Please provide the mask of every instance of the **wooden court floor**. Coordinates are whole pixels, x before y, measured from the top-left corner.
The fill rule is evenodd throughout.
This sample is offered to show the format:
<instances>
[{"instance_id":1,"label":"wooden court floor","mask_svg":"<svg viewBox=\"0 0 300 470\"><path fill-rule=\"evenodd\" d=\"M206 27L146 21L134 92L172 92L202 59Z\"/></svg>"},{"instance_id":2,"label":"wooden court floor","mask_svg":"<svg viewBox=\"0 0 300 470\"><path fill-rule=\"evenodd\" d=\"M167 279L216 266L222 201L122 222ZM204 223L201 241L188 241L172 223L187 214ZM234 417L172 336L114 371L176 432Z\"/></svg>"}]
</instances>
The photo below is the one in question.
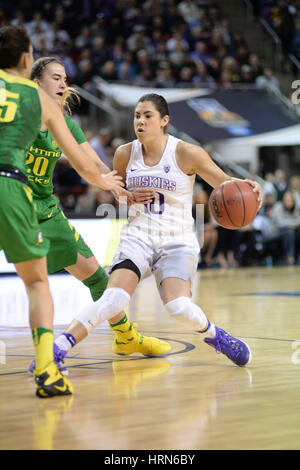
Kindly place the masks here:
<instances>
[{"instance_id":1,"label":"wooden court floor","mask_svg":"<svg viewBox=\"0 0 300 470\"><path fill-rule=\"evenodd\" d=\"M144 358L140 356L119 357L112 354L112 332L106 327L98 329L86 340L74 348L66 362L75 390L74 396L43 400L35 397L33 379L25 372L34 355L29 328L0 328L0 449L68 450L75 449L147 450L152 449L186 450L245 449L300 449L300 267L277 267L198 271L194 289L194 298L214 323L247 342L253 351L252 363L246 368L235 367L225 356L216 353L202 341L203 336L186 331L170 320L160 301L152 277L141 282L130 309L131 318L139 324L138 329L145 334L167 339L172 345L171 353L162 358ZM56 335L64 330L60 325L55 331Z\"/></svg>"}]
</instances>

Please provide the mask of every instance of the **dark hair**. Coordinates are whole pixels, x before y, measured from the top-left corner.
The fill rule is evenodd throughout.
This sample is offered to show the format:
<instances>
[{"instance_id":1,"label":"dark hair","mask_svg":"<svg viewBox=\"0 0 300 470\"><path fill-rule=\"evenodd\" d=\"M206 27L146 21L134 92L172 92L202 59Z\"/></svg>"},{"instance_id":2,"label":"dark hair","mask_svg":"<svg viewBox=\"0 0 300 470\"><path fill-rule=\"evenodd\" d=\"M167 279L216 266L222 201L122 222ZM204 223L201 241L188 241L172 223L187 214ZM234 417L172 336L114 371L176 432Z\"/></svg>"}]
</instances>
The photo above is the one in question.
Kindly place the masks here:
<instances>
[{"instance_id":1,"label":"dark hair","mask_svg":"<svg viewBox=\"0 0 300 470\"><path fill-rule=\"evenodd\" d=\"M58 63L64 66L62 62L58 59L54 57L41 57L35 61L32 67L30 78L32 81L36 78L40 78L42 75L42 73L46 66L50 63Z\"/></svg>"},{"instance_id":2,"label":"dark hair","mask_svg":"<svg viewBox=\"0 0 300 470\"><path fill-rule=\"evenodd\" d=\"M8 25L0 28L0 68L4 69L7 68L12 68L18 66L20 60L23 53L28 53L30 49L30 45L31 43L28 35L26 31L23 27L17 26Z\"/></svg>"},{"instance_id":3,"label":"dark hair","mask_svg":"<svg viewBox=\"0 0 300 470\"><path fill-rule=\"evenodd\" d=\"M150 94L143 95L138 101L138 103L148 101L152 102L155 106L160 115L161 119L162 118L167 115L169 115L169 110L168 105L164 97L160 95L154 93L150 93Z\"/></svg>"}]
</instances>

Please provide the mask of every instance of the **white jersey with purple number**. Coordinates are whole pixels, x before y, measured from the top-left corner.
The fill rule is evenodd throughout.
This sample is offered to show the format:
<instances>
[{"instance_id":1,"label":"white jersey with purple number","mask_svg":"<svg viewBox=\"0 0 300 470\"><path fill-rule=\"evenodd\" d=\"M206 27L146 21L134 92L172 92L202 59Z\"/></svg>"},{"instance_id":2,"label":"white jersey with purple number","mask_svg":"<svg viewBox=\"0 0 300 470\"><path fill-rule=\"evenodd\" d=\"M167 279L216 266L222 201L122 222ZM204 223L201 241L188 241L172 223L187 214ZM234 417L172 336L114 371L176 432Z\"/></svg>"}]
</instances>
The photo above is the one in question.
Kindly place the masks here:
<instances>
[{"instance_id":1,"label":"white jersey with purple number","mask_svg":"<svg viewBox=\"0 0 300 470\"><path fill-rule=\"evenodd\" d=\"M193 188L195 177L186 175L179 167L176 161L175 151L179 140L173 136L168 135L167 143L164 151L159 163L153 166L147 166L144 162L142 150L142 144L137 140L133 140L130 158L126 170L126 183L128 190L132 191L137 188L151 188L155 190L155 196L151 203L144 205L132 205L129 211L129 225L154 236L176 236L191 234L194 230L194 220L192 216L192 206Z\"/></svg>"}]
</instances>

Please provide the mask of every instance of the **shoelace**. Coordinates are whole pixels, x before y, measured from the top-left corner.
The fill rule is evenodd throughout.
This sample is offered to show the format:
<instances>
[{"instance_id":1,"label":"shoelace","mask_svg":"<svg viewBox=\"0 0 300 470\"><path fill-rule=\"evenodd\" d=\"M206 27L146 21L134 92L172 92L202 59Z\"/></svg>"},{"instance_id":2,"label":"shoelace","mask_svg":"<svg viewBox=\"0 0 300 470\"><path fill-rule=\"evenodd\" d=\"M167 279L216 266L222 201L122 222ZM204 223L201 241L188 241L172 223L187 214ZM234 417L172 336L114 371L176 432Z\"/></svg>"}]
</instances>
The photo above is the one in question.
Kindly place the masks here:
<instances>
[{"instance_id":1,"label":"shoelace","mask_svg":"<svg viewBox=\"0 0 300 470\"><path fill-rule=\"evenodd\" d=\"M64 356L62 351L60 349L57 353L56 351L55 357L56 356L55 358L57 362L61 362L64 363L64 357L66 356Z\"/></svg>"},{"instance_id":2,"label":"shoelace","mask_svg":"<svg viewBox=\"0 0 300 470\"><path fill-rule=\"evenodd\" d=\"M230 339L230 336L225 333L225 334L220 332L219 335L221 337L217 338L216 345L216 347L217 353L221 353L225 352L227 356L227 348L230 347L230 350L234 352L233 356L236 357L239 351L239 346L238 341L234 340L235 339ZM222 349L222 346L224 346L224 349Z\"/></svg>"}]
</instances>

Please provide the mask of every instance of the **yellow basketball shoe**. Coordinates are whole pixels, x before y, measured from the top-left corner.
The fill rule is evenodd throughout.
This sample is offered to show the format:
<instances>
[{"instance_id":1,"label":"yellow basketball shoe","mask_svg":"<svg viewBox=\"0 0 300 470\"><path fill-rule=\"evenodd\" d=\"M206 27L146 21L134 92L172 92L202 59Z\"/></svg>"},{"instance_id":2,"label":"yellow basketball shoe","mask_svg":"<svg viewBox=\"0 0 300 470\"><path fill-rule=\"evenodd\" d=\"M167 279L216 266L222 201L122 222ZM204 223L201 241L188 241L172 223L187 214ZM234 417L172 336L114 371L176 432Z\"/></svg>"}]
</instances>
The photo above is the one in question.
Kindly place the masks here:
<instances>
[{"instance_id":1,"label":"yellow basketball shoe","mask_svg":"<svg viewBox=\"0 0 300 470\"><path fill-rule=\"evenodd\" d=\"M35 381L37 385L36 395L41 398L47 398L59 395L68 395L73 394L74 391L72 383L64 376L60 372L56 365L52 361L46 368L42 369L35 369L34 374Z\"/></svg>"},{"instance_id":2,"label":"yellow basketball shoe","mask_svg":"<svg viewBox=\"0 0 300 470\"><path fill-rule=\"evenodd\" d=\"M114 331L115 337L113 345L113 352L120 355L129 355L136 352L140 353L146 356L154 356L164 354L171 350L171 345L168 343L157 338L144 336L140 335L136 329L134 324L131 322L129 327L126 331L122 331L112 328Z\"/></svg>"}]
</instances>

